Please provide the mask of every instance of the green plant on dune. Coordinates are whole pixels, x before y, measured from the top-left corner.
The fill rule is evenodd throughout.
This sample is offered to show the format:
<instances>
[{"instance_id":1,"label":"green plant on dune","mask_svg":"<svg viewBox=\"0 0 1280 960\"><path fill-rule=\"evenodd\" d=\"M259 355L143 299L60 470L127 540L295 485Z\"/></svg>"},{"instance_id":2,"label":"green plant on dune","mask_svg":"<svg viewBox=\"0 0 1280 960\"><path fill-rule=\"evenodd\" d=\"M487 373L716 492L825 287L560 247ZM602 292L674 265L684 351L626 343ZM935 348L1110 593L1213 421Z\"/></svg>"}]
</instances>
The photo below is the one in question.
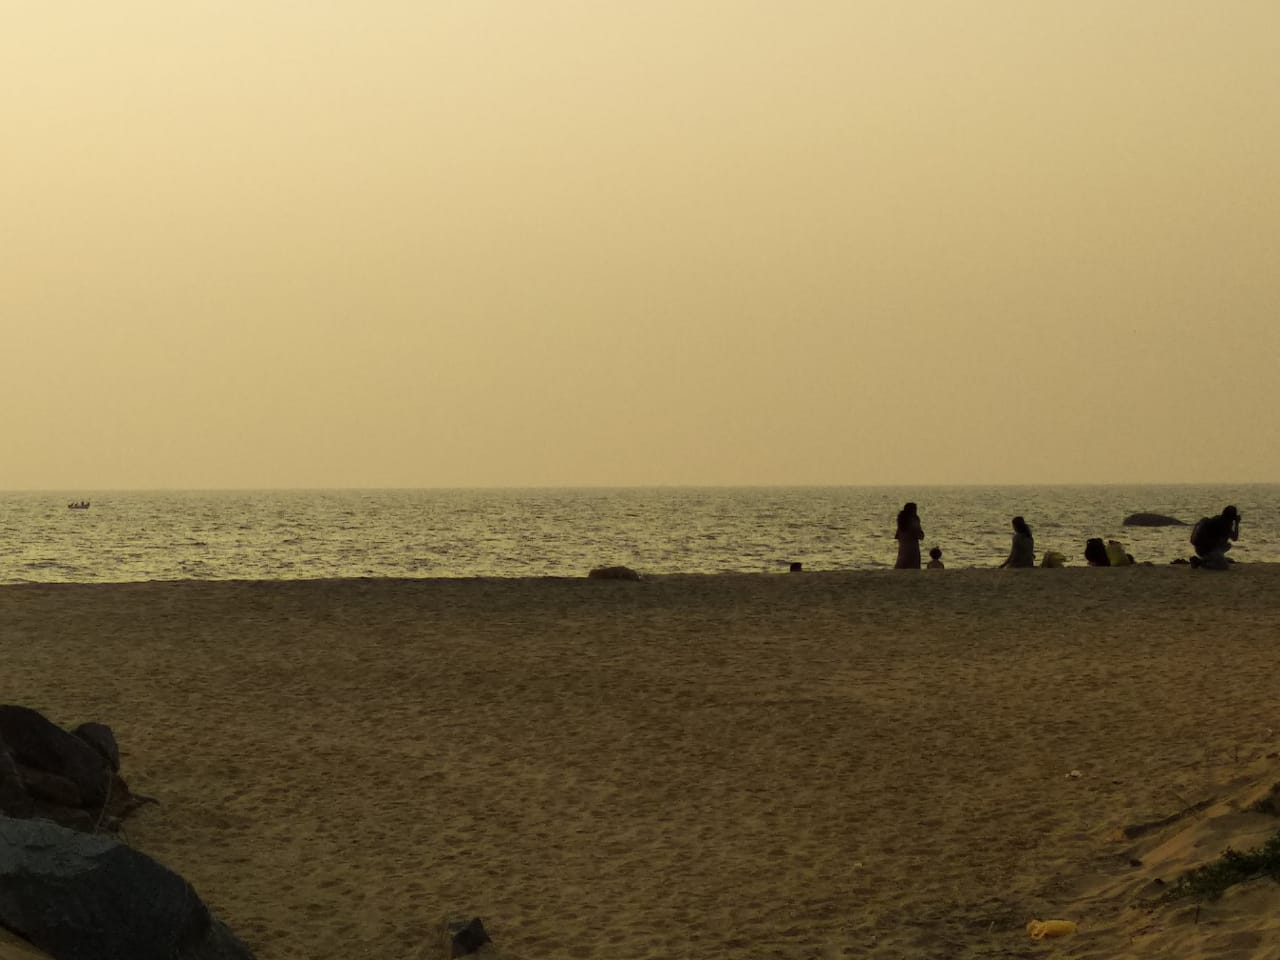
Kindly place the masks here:
<instances>
[{"instance_id":1,"label":"green plant on dune","mask_svg":"<svg viewBox=\"0 0 1280 960\"><path fill-rule=\"evenodd\" d=\"M1268 841L1251 851L1241 852L1228 848L1218 860L1190 871L1182 876L1162 897L1161 901L1171 901L1190 897L1199 900L1217 900L1230 886L1267 876L1280 883L1280 831L1277 831Z\"/></svg>"}]
</instances>

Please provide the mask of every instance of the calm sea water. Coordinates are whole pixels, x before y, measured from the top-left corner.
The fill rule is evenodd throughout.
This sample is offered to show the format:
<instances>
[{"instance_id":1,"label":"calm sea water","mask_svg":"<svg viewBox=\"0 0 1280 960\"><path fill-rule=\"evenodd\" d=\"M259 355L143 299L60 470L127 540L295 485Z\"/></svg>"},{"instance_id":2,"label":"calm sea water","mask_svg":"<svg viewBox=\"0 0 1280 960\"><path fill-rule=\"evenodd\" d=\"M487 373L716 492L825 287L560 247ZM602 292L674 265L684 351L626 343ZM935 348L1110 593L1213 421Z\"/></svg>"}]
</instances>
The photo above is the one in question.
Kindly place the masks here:
<instances>
[{"instance_id":1,"label":"calm sea water","mask_svg":"<svg viewBox=\"0 0 1280 960\"><path fill-rule=\"evenodd\" d=\"M891 568L895 557L894 520L902 501L918 501L928 547L940 544L948 567L995 566L1008 553L1011 515L1023 514L1034 529L1037 551L1058 550L1080 565L1085 540L1092 536L1122 539L1137 559L1164 563L1190 553L1187 528L1126 528L1121 522L1129 512L1153 511L1192 521L1234 502L1243 515L1242 537L1232 555L1241 561L1280 562L1280 486L806 488L724 488L198 492L0 493L0 582L115 582L184 579L286 579L356 577L582 576L594 566L622 564L650 573L782 572L790 561L801 561L807 570ZM68 510L68 500L90 499L88 510Z\"/></svg>"}]
</instances>

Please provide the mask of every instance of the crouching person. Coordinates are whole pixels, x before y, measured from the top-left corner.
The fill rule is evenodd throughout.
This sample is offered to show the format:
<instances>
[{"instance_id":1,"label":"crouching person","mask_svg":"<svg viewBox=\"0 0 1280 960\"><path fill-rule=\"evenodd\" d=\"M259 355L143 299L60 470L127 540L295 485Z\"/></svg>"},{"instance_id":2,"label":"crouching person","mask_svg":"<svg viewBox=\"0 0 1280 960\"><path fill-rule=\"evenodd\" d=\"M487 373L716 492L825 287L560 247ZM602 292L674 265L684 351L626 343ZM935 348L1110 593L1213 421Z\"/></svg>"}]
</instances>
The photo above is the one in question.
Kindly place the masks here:
<instances>
[{"instance_id":1,"label":"crouching person","mask_svg":"<svg viewBox=\"0 0 1280 960\"><path fill-rule=\"evenodd\" d=\"M1190 540L1197 554L1191 561L1192 566L1215 570L1227 570L1230 563L1226 555L1233 543L1238 540L1240 519L1236 506L1229 505L1218 515L1211 518L1202 518L1193 529Z\"/></svg>"}]
</instances>

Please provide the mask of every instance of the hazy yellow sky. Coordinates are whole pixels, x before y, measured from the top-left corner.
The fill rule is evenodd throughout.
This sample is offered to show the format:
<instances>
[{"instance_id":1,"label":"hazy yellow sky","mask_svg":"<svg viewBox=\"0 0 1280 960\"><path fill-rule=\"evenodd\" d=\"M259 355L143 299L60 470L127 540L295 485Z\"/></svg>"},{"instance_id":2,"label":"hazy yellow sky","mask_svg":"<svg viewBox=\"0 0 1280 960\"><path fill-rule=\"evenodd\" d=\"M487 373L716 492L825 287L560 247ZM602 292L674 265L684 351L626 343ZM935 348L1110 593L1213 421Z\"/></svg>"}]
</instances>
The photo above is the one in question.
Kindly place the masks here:
<instances>
[{"instance_id":1,"label":"hazy yellow sky","mask_svg":"<svg viewBox=\"0 0 1280 960\"><path fill-rule=\"evenodd\" d=\"M0 40L1 488L960 483L1280 481L1280 331L1280 4L1272 0L921 0L917 2L702 0L379 0L120 0L58 4L4 0Z\"/></svg>"}]
</instances>

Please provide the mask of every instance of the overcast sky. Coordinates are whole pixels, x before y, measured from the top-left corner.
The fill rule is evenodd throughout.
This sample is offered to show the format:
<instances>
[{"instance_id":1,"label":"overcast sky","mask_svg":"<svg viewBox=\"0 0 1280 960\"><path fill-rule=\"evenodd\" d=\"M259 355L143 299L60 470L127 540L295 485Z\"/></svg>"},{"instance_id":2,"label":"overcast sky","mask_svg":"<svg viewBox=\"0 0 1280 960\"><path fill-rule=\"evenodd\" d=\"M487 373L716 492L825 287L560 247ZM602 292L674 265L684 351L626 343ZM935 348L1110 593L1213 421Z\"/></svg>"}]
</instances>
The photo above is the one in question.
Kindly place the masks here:
<instances>
[{"instance_id":1,"label":"overcast sky","mask_svg":"<svg viewBox=\"0 0 1280 960\"><path fill-rule=\"evenodd\" d=\"M4 0L0 43L0 489L537 485L1266 482L1280 480L1280 4L1270 0L922 0L915 2L704 0L297 0L120 0L55 4Z\"/></svg>"}]
</instances>

